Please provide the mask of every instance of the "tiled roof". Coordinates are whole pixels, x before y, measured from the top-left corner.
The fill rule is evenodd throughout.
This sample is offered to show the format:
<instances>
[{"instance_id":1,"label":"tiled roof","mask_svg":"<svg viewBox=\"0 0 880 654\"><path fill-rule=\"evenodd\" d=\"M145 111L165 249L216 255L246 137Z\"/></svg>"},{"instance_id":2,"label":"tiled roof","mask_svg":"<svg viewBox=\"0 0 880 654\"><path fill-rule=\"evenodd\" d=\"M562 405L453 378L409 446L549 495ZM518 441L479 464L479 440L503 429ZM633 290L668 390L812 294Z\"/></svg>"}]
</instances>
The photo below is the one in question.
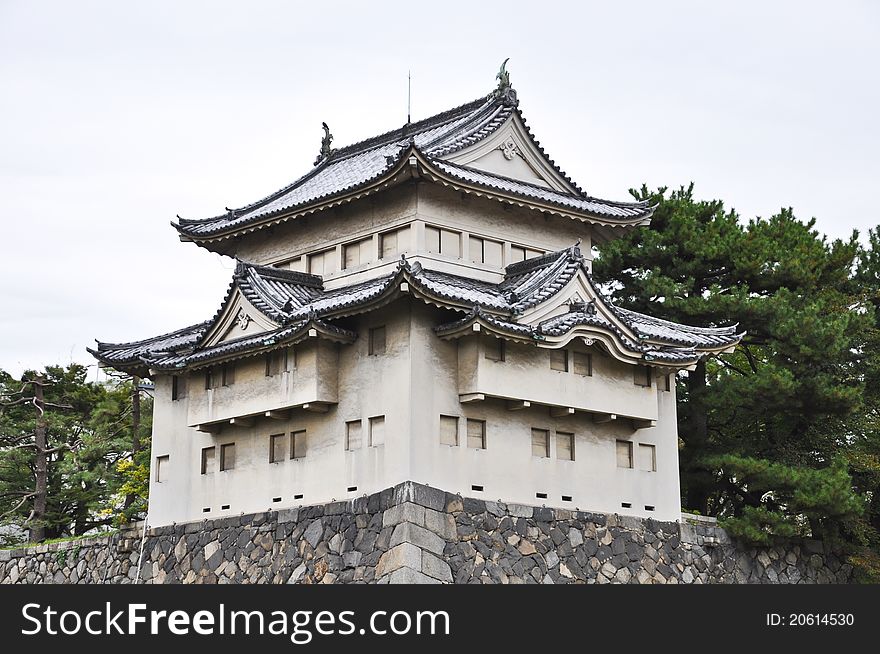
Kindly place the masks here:
<instances>
[{"instance_id":1,"label":"tiled roof","mask_svg":"<svg viewBox=\"0 0 880 654\"><path fill-rule=\"evenodd\" d=\"M578 327L593 327L612 334L625 350L651 361L674 363L693 360L736 344L741 337L735 327L701 328L681 325L616 307L607 302L593 284L578 246L507 266L505 280L496 284L427 269L402 259L395 273L337 289L324 290L321 277L239 262L223 307L213 320L152 339L126 344L99 343L93 354L102 362L121 369L146 367L157 369L198 365L208 361L264 349L278 342L301 337L306 326L313 326L325 337L351 341L357 334L334 325L331 320L374 309L376 301L386 301L398 296L402 282L409 283L414 293L438 304L469 312L463 319L437 327L438 334L451 333L477 319L500 333L540 341L547 337L562 338ZM260 311L279 326L275 330L210 346L201 344L225 310L236 288ZM552 298L580 273L586 276L604 310L599 311L593 303L572 305L566 313L532 324L518 322L518 315Z\"/></svg>"},{"instance_id":2,"label":"tiled roof","mask_svg":"<svg viewBox=\"0 0 880 654\"><path fill-rule=\"evenodd\" d=\"M182 236L194 240L204 240L235 233L256 224L312 207L359 190L366 189L390 176L406 154L416 150L435 172L493 193L507 195L605 219L613 223L634 224L647 220L652 211L647 203L616 203L589 197L556 166L526 129L544 159L570 187L570 192L561 192L450 163L447 157L486 138L495 132L515 114L526 124L519 110L503 98L490 95L420 121L340 149L333 150L309 172L284 188L256 202L211 218L194 220L181 218L175 226Z\"/></svg>"},{"instance_id":3,"label":"tiled roof","mask_svg":"<svg viewBox=\"0 0 880 654\"><path fill-rule=\"evenodd\" d=\"M437 168L457 179L488 189L551 204L562 208L616 220L648 219L649 215L647 202L626 203L609 201L583 196L577 196L522 181L508 178L477 169L438 160L435 164Z\"/></svg>"}]
</instances>

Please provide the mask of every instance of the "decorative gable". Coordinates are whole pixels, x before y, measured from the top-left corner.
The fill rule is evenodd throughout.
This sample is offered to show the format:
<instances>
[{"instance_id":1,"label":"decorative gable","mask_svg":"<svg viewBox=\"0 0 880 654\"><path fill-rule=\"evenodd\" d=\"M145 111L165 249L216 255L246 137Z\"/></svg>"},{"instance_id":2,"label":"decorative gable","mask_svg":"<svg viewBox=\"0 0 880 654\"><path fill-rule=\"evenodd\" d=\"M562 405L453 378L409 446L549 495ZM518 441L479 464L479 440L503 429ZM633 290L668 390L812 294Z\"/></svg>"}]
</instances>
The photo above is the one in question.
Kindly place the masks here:
<instances>
[{"instance_id":1,"label":"decorative gable","mask_svg":"<svg viewBox=\"0 0 880 654\"><path fill-rule=\"evenodd\" d=\"M493 174L566 193L577 192L547 161L528 132L518 115L514 112L505 124L489 136L468 147L453 154L446 159L452 163L478 169Z\"/></svg>"},{"instance_id":2,"label":"decorative gable","mask_svg":"<svg viewBox=\"0 0 880 654\"><path fill-rule=\"evenodd\" d=\"M631 339L635 341L639 338L632 330L605 302L593 286L582 267L568 282L563 288L548 299L523 313L518 320L521 324L536 326L544 322L571 312L573 308L588 305L592 307L590 310Z\"/></svg>"},{"instance_id":3,"label":"decorative gable","mask_svg":"<svg viewBox=\"0 0 880 654\"><path fill-rule=\"evenodd\" d=\"M277 329L279 325L268 319L263 313L256 309L250 301L242 295L240 290L236 288L216 319L213 325L202 341L202 347L208 347L245 337L252 336Z\"/></svg>"}]
</instances>

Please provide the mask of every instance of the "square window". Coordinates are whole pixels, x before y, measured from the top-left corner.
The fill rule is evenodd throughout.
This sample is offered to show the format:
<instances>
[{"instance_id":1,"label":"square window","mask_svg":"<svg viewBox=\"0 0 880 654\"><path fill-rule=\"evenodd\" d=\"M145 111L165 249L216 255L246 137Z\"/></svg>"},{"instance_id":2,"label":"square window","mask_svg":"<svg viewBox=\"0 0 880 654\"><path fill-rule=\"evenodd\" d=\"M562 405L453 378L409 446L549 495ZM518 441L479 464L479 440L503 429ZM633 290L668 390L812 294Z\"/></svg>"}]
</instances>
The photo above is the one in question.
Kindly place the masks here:
<instances>
[{"instance_id":1,"label":"square window","mask_svg":"<svg viewBox=\"0 0 880 654\"><path fill-rule=\"evenodd\" d=\"M399 252L399 246L398 231L394 230L380 235L380 256L384 259L395 257Z\"/></svg>"},{"instance_id":2,"label":"square window","mask_svg":"<svg viewBox=\"0 0 880 654\"><path fill-rule=\"evenodd\" d=\"M621 468L633 468L633 442L617 440L616 443L617 467Z\"/></svg>"},{"instance_id":3,"label":"square window","mask_svg":"<svg viewBox=\"0 0 880 654\"><path fill-rule=\"evenodd\" d=\"M505 355L506 345L505 341L499 338L487 337L483 339L484 353L485 358L493 361L497 361L501 362L505 360Z\"/></svg>"},{"instance_id":4,"label":"square window","mask_svg":"<svg viewBox=\"0 0 880 654\"><path fill-rule=\"evenodd\" d=\"M549 451L549 434L548 430L532 428L531 432L532 456L543 458L548 458L550 454Z\"/></svg>"},{"instance_id":5,"label":"square window","mask_svg":"<svg viewBox=\"0 0 880 654\"><path fill-rule=\"evenodd\" d=\"M274 376L279 374L286 369L287 349L283 349L266 353L265 358L265 376Z\"/></svg>"},{"instance_id":6,"label":"square window","mask_svg":"<svg viewBox=\"0 0 880 654\"><path fill-rule=\"evenodd\" d=\"M572 461L575 459L574 434L565 432L556 432L556 447L557 459Z\"/></svg>"},{"instance_id":7,"label":"square window","mask_svg":"<svg viewBox=\"0 0 880 654\"><path fill-rule=\"evenodd\" d=\"M373 238L370 237L356 242L348 244L343 248L344 252L344 268L347 269L371 262L373 259Z\"/></svg>"},{"instance_id":8,"label":"square window","mask_svg":"<svg viewBox=\"0 0 880 654\"><path fill-rule=\"evenodd\" d=\"M461 237L460 233L458 232L447 230L441 230L441 253L447 256L454 257L460 257Z\"/></svg>"},{"instance_id":9,"label":"square window","mask_svg":"<svg viewBox=\"0 0 880 654\"><path fill-rule=\"evenodd\" d=\"M656 471L656 449L654 445L648 444L639 444L638 453L638 464L640 470L653 472Z\"/></svg>"},{"instance_id":10,"label":"square window","mask_svg":"<svg viewBox=\"0 0 880 654\"><path fill-rule=\"evenodd\" d=\"M484 420L467 419L467 431L468 447L476 449L486 449L486 424Z\"/></svg>"},{"instance_id":11,"label":"square window","mask_svg":"<svg viewBox=\"0 0 880 654\"><path fill-rule=\"evenodd\" d=\"M590 353L577 352L573 352L573 366L575 374L578 374L584 376L592 376L592 357Z\"/></svg>"},{"instance_id":12,"label":"square window","mask_svg":"<svg viewBox=\"0 0 880 654\"><path fill-rule=\"evenodd\" d=\"M290 438L290 458L294 459L305 458L307 450L306 430L291 431Z\"/></svg>"},{"instance_id":13,"label":"square window","mask_svg":"<svg viewBox=\"0 0 880 654\"><path fill-rule=\"evenodd\" d=\"M503 244L499 242L474 236L469 236L469 257L472 262L485 264L502 267L502 260Z\"/></svg>"},{"instance_id":14,"label":"square window","mask_svg":"<svg viewBox=\"0 0 880 654\"><path fill-rule=\"evenodd\" d=\"M286 434L277 434L269 436L269 463L278 463L286 460L287 452Z\"/></svg>"},{"instance_id":15,"label":"square window","mask_svg":"<svg viewBox=\"0 0 880 654\"><path fill-rule=\"evenodd\" d=\"M368 334L369 338L369 355L375 355L384 354L386 349L386 330L385 326L379 326L370 329Z\"/></svg>"},{"instance_id":16,"label":"square window","mask_svg":"<svg viewBox=\"0 0 880 654\"><path fill-rule=\"evenodd\" d=\"M156 456L156 464L155 481L159 484L168 480L170 459L169 455Z\"/></svg>"},{"instance_id":17,"label":"square window","mask_svg":"<svg viewBox=\"0 0 880 654\"><path fill-rule=\"evenodd\" d=\"M231 363L227 363L222 366L221 370L221 374L222 378L221 382L223 386L230 386L234 384L235 378L235 364Z\"/></svg>"},{"instance_id":18,"label":"square window","mask_svg":"<svg viewBox=\"0 0 880 654\"><path fill-rule=\"evenodd\" d=\"M425 232L426 248L428 252L440 254L441 250L441 238L440 236L441 230L435 227L429 226L425 226Z\"/></svg>"},{"instance_id":19,"label":"square window","mask_svg":"<svg viewBox=\"0 0 880 654\"><path fill-rule=\"evenodd\" d=\"M173 375L171 379L172 383L171 396L172 394L172 401L183 399L187 398L187 378L184 376Z\"/></svg>"},{"instance_id":20,"label":"square window","mask_svg":"<svg viewBox=\"0 0 880 654\"><path fill-rule=\"evenodd\" d=\"M360 449L361 445L361 439L362 427L360 419L359 420L346 422L346 429L345 450L350 451Z\"/></svg>"},{"instance_id":21,"label":"square window","mask_svg":"<svg viewBox=\"0 0 880 654\"><path fill-rule=\"evenodd\" d=\"M201 456L201 475L211 474L214 472L215 456L215 447L211 446L202 449Z\"/></svg>"},{"instance_id":22,"label":"square window","mask_svg":"<svg viewBox=\"0 0 880 654\"><path fill-rule=\"evenodd\" d=\"M374 447L384 445L385 439L385 416L369 417L369 442L371 447Z\"/></svg>"},{"instance_id":23,"label":"square window","mask_svg":"<svg viewBox=\"0 0 880 654\"><path fill-rule=\"evenodd\" d=\"M550 366L552 370L568 372L568 350L560 349L550 351Z\"/></svg>"},{"instance_id":24,"label":"square window","mask_svg":"<svg viewBox=\"0 0 880 654\"><path fill-rule=\"evenodd\" d=\"M651 377L652 375L651 368L647 366L637 366L634 367L634 384L638 386L647 387L651 387Z\"/></svg>"},{"instance_id":25,"label":"square window","mask_svg":"<svg viewBox=\"0 0 880 654\"><path fill-rule=\"evenodd\" d=\"M440 418L440 443L444 445L453 446L459 446L459 440L458 427L459 421L458 417L441 415Z\"/></svg>"},{"instance_id":26,"label":"square window","mask_svg":"<svg viewBox=\"0 0 880 654\"><path fill-rule=\"evenodd\" d=\"M235 443L221 444L220 457L220 471L226 471L234 469L235 465Z\"/></svg>"}]
</instances>

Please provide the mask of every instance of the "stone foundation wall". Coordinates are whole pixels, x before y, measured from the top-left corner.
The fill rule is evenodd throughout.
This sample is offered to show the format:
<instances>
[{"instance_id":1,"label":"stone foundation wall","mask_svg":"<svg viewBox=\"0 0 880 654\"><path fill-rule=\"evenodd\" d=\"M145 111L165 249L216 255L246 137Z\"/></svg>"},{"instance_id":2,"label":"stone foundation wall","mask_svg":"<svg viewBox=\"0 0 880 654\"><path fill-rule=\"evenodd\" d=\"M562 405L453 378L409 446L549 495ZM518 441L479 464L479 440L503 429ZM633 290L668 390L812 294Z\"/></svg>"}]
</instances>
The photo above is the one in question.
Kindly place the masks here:
<instances>
[{"instance_id":1,"label":"stone foundation wall","mask_svg":"<svg viewBox=\"0 0 880 654\"><path fill-rule=\"evenodd\" d=\"M731 541L723 530L702 520L680 523L483 501L408 482L374 495L349 501L150 529L144 541L139 575L141 532L134 528L98 538L0 552L0 583L227 583L773 583L848 583L852 576L852 567L816 540L772 548L745 548Z\"/></svg>"}]
</instances>

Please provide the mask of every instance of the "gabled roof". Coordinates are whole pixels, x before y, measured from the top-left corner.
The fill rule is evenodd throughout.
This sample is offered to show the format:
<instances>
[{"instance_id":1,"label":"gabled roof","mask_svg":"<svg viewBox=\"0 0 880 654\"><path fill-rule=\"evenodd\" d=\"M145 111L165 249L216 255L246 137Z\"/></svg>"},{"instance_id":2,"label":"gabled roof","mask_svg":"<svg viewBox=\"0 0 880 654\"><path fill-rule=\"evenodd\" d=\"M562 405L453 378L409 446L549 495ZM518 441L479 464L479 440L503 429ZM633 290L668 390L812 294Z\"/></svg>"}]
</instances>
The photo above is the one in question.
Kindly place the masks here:
<instances>
[{"instance_id":1,"label":"gabled roof","mask_svg":"<svg viewBox=\"0 0 880 654\"><path fill-rule=\"evenodd\" d=\"M660 365L683 366L735 346L742 337L734 327L697 328L658 319L611 305L594 285L577 244L571 248L507 266L503 282L491 283L423 268L402 258L394 273L341 288L324 290L321 277L239 262L224 303L212 320L155 338L124 344L99 343L96 350L89 350L104 364L123 370L137 371L144 376L151 370L171 370L208 365L216 361L249 356L312 336L350 343L358 335L333 323L337 319L373 310L405 294L465 314L463 318L435 327L436 334L449 339L466 334L476 323L502 337L533 343L541 347L562 347L574 338L596 339L604 344L611 354L627 362L653 362ZM236 289L275 326L264 332L221 342L206 338L232 304ZM575 301L560 293L578 282L583 289L584 279L591 297ZM557 308L547 315L539 313L548 307Z\"/></svg>"},{"instance_id":2,"label":"gabled roof","mask_svg":"<svg viewBox=\"0 0 880 654\"><path fill-rule=\"evenodd\" d=\"M509 94L494 93L450 110L329 153L318 161L313 169L287 186L258 201L213 217L202 219L181 219L174 225L182 239L204 244L233 237L372 193L412 178L415 173L408 165L410 157L416 155L418 171L425 179L507 202L511 202L606 226L628 226L648 223L654 209L645 202L612 202L590 197L567 176L547 155L526 127L526 134L534 149L561 181L563 191L556 190L450 162L449 157L488 138L514 117L526 125L515 99Z\"/></svg>"}]
</instances>

